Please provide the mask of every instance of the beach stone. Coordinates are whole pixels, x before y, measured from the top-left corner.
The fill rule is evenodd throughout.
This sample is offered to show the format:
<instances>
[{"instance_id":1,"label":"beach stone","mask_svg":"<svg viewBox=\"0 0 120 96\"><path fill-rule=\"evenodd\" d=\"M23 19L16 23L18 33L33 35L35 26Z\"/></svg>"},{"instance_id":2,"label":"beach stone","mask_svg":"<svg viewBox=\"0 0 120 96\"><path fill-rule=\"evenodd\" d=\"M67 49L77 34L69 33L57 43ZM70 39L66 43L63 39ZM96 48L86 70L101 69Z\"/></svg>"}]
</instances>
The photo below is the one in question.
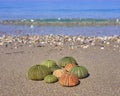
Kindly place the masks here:
<instances>
[{"instance_id":1,"label":"beach stone","mask_svg":"<svg viewBox=\"0 0 120 96\"><path fill-rule=\"evenodd\" d=\"M105 47L101 47L102 51L104 48Z\"/></svg>"}]
</instances>

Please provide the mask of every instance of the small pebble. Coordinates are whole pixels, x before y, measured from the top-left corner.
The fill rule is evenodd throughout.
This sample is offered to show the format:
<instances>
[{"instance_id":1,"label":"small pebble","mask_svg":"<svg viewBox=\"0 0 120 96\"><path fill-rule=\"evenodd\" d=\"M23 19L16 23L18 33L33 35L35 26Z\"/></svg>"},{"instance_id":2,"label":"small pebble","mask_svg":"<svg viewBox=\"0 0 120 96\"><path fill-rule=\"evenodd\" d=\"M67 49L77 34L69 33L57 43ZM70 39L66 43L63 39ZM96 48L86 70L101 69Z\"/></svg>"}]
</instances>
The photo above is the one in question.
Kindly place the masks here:
<instances>
[{"instance_id":1,"label":"small pebble","mask_svg":"<svg viewBox=\"0 0 120 96\"><path fill-rule=\"evenodd\" d=\"M104 48L105 47L101 47L102 51Z\"/></svg>"},{"instance_id":2,"label":"small pebble","mask_svg":"<svg viewBox=\"0 0 120 96\"><path fill-rule=\"evenodd\" d=\"M111 44L109 43L111 42L106 42L107 45Z\"/></svg>"},{"instance_id":3,"label":"small pebble","mask_svg":"<svg viewBox=\"0 0 120 96\"><path fill-rule=\"evenodd\" d=\"M3 44L3 42L0 42L0 46L4 45Z\"/></svg>"},{"instance_id":4,"label":"small pebble","mask_svg":"<svg viewBox=\"0 0 120 96\"><path fill-rule=\"evenodd\" d=\"M81 47L85 49L88 48L89 46L90 45L85 45Z\"/></svg>"},{"instance_id":5,"label":"small pebble","mask_svg":"<svg viewBox=\"0 0 120 96\"><path fill-rule=\"evenodd\" d=\"M72 51L74 48L74 46L71 46Z\"/></svg>"},{"instance_id":6,"label":"small pebble","mask_svg":"<svg viewBox=\"0 0 120 96\"><path fill-rule=\"evenodd\" d=\"M112 46L116 48L117 48L120 46L116 44L119 44L120 40L120 37L118 36L112 36L106 37L108 36L102 37L96 37L86 36L88 37L82 36L71 36L57 35L49 34L51 35L39 36L35 36L37 35L32 36L28 35L24 36L17 36L19 37L15 36L17 37L8 36L4 35L0 37L0 46L3 46L4 44L8 44L10 43L15 45L24 44L24 45L27 44L28 46L41 44L45 46L46 45L54 45L52 46L56 45L55 46L57 45L59 48L59 46L62 47L68 45L66 46L70 46L71 49L74 49L75 47L74 45L78 46L78 45L85 49L91 46L95 46L103 44L110 45L108 44L112 43ZM104 49L104 45L103 47L102 45L100 49Z\"/></svg>"}]
</instances>

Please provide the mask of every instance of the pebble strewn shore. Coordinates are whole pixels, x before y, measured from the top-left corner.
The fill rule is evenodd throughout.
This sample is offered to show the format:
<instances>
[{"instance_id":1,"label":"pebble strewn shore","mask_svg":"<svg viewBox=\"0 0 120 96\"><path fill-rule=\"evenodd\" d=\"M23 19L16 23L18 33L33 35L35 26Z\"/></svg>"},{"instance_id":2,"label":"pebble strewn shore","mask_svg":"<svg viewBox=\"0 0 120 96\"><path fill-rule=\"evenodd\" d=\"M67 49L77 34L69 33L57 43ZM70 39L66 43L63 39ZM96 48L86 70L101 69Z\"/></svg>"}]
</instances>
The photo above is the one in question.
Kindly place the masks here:
<instances>
[{"instance_id":1,"label":"pebble strewn shore","mask_svg":"<svg viewBox=\"0 0 120 96\"><path fill-rule=\"evenodd\" d=\"M54 35L50 34L52 35L38 36L28 36L30 35L22 36L17 36L11 37L13 36L8 36L4 35L0 37L0 46L3 46L8 47L10 45L14 45L15 48L19 48L17 47L25 45L32 46L42 47L48 45L58 47L63 47L67 46L71 48L72 49L79 47L86 48L90 47L91 46L100 46L102 50L103 48L104 50L104 46L109 45L113 45L115 47L120 47L120 36L114 36L106 37L108 36L102 37L92 37L76 36L66 36L58 35Z\"/></svg>"},{"instance_id":2,"label":"pebble strewn shore","mask_svg":"<svg viewBox=\"0 0 120 96\"><path fill-rule=\"evenodd\" d=\"M27 35L29 36L1 36L0 39L0 83L1 85L0 96L52 96L58 96L58 94L62 94L59 96L119 96L120 92L120 36L102 37L95 37L73 36L65 36L55 35L35 36L31 36ZM28 80L26 74L29 67L36 64L41 64L43 61L48 59L58 61L61 57L65 57L63 56L70 56L74 57L78 61L78 65L82 65L86 67L88 69L89 73L90 74L88 78L82 79L81 78L79 86L73 87L66 87L60 86L58 82L54 84L48 84L43 81L36 81Z\"/></svg>"}]
</instances>

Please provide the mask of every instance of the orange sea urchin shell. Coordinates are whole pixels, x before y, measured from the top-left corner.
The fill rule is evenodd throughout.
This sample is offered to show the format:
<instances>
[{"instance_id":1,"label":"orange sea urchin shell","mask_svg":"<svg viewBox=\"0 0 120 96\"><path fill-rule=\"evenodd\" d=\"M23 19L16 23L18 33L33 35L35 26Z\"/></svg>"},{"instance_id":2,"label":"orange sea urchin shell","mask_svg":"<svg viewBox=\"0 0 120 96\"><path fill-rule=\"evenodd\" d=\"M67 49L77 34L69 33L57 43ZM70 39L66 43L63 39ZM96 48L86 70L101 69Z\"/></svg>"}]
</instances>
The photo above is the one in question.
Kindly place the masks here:
<instances>
[{"instance_id":1,"label":"orange sea urchin shell","mask_svg":"<svg viewBox=\"0 0 120 96\"><path fill-rule=\"evenodd\" d=\"M59 78L59 82L62 86L66 86L71 87L77 85L79 82L78 77L76 75L69 73L67 73L63 75Z\"/></svg>"},{"instance_id":2,"label":"orange sea urchin shell","mask_svg":"<svg viewBox=\"0 0 120 96\"><path fill-rule=\"evenodd\" d=\"M76 64L72 63L71 64L67 64L65 67L65 70L70 71L72 67L76 66Z\"/></svg>"},{"instance_id":3,"label":"orange sea urchin shell","mask_svg":"<svg viewBox=\"0 0 120 96\"><path fill-rule=\"evenodd\" d=\"M53 73L53 75L59 78L60 77L67 72L63 69L57 69L59 70L55 70Z\"/></svg>"}]
</instances>

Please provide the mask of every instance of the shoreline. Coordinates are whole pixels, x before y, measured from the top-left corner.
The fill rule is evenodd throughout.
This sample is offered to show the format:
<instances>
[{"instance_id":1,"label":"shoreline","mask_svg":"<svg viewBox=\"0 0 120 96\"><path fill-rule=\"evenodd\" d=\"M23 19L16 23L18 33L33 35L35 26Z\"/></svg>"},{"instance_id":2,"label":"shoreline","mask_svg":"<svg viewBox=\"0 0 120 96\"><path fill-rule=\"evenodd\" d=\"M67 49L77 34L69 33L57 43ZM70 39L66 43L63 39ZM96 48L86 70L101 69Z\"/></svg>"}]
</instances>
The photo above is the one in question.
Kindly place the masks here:
<instances>
[{"instance_id":1,"label":"shoreline","mask_svg":"<svg viewBox=\"0 0 120 96\"><path fill-rule=\"evenodd\" d=\"M14 45L16 47L27 45L30 46L49 46L47 45L58 47L65 47L67 46L71 48L75 48L80 47L87 48L91 46L98 46L102 47L110 45L112 46L116 46L119 47L120 45L120 36L102 36L104 37L96 36L76 36L60 35L55 35L51 34L49 35L45 35L41 36L37 35L30 35L18 36L14 36L4 35L0 37L0 46L6 46L6 47L10 45Z\"/></svg>"},{"instance_id":2,"label":"shoreline","mask_svg":"<svg viewBox=\"0 0 120 96\"><path fill-rule=\"evenodd\" d=\"M116 26L120 26L120 20L119 18L113 19L97 19L89 18L83 19L85 18L81 19L83 18L79 19L75 18L71 19L67 18L69 19L65 18L67 19L60 18L56 18L58 19L24 19L18 20L20 19L16 20L0 20L0 24L9 25L9 24L16 25L26 25L31 26L29 25L38 26L112 26L112 25Z\"/></svg>"}]
</instances>

